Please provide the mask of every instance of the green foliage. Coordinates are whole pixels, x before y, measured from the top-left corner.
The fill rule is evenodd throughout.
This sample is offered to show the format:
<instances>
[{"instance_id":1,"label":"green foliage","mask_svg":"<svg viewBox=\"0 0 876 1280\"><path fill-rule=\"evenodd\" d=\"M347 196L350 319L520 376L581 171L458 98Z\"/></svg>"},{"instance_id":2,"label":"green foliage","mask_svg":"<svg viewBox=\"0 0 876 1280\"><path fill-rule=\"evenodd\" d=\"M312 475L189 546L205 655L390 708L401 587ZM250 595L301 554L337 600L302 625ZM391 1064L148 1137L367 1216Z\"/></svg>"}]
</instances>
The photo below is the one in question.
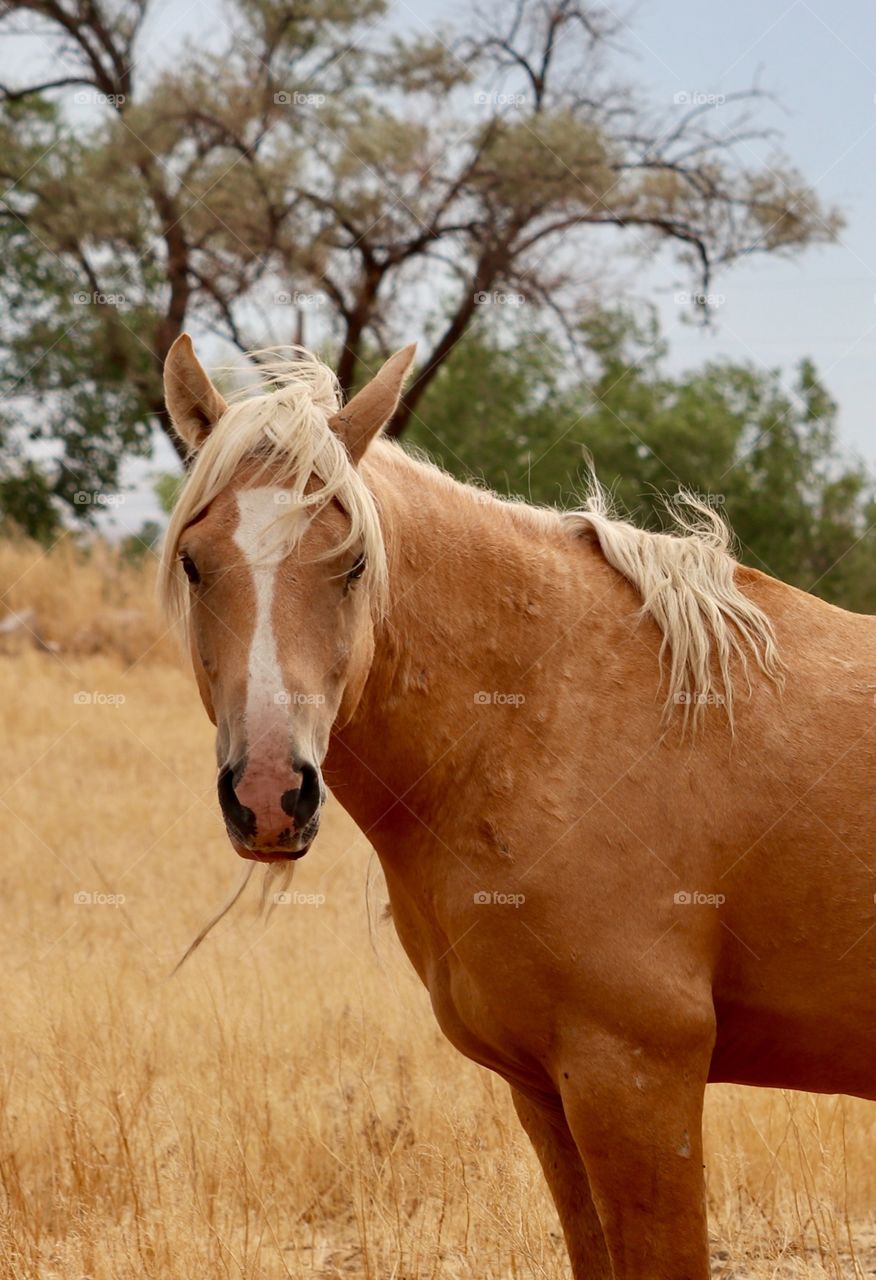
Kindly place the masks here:
<instances>
[{"instance_id":1,"label":"green foliage","mask_svg":"<svg viewBox=\"0 0 876 1280\"><path fill-rule=\"evenodd\" d=\"M18 480L9 463L36 441L51 445L54 461L26 473L39 491L47 490L78 519L91 519L95 508L77 501L76 493L116 490L123 459L150 452L154 407L160 397L160 375L147 345L157 312L148 294L161 288L158 279L146 263L132 280L125 245L127 217L134 215L132 205L119 197L124 175L117 176L114 209L101 204L99 193L107 190L107 174L97 170L99 155L84 142L70 141L58 111L38 96L6 104L0 118L3 167L8 175L31 172L31 190L24 196L16 189L0 221L0 385L4 405L0 428L0 454L9 478L4 509L9 512ZM87 228L90 237L106 236L99 286L85 258L76 263L75 228ZM50 162L36 153L49 148ZM43 210L33 226L36 207Z\"/></svg>"},{"instance_id":2,"label":"green foliage","mask_svg":"<svg viewBox=\"0 0 876 1280\"><path fill-rule=\"evenodd\" d=\"M544 339L530 334L508 349L482 330L462 341L431 388L409 437L457 475L481 478L501 492L521 494L536 501L572 505L586 482L591 458L599 479L612 489L619 506L648 528L666 524L665 498L684 488L701 496L725 515L735 532L743 561L832 601L860 611L876 612L876 479L860 462L842 457L837 444L836 408L810 361L802 361L789 386L778 371L761 371L748 364L714 363L679 378L665 371L665 350L653 320L635 324L625 313L612 312L592 319L583 328L592 368L570 385L562 380L562 363Z\"/></svg>"},{"instance_id":3,"label":"green foliage","mask_svg":"<svg viewBox=\"0 0 876 1280\"><path fill-rule=\"evenodd\" d=\"M45 472L33 461L28 460L18 468L0 476L0 526L6 532L22 533L45 546L49 546L59 536L61 525L58 508L55 502L51 483Z\"/></svg>"},{"instance_id":4,"label":"green foliage","mask_svg":"<svg viewBox=\"0 0 876 1280\"><path fill-rule=\"evenodd\" d=\"M146 70L139 43L157 0L84 5L73 20L61 5L14 0L0 7L0 22L37 35L66 71L60 82L27 82L28 66L0 96L0 170L6 192L0 214L0 381L12 431L59 445L53 491L80 518L76 491L115 489L122 458L144 453L158 424L179 449L162 406L160 367L183 328L205 329L243 350L289 339L304 328L302 295L317 299L309 339L332 343L345 389L367 349L425 330L422 372L395 417L401 431L432 377L472 321L476 294L524 290L538 325L572 330L588 300L589 284L576 278L574 256L610 228L621 253L663 248L704 286L713 271L758 251L793 253L834 236L840 221L779 154L763 165L752 147L751 94L731 95L721 114L641 101L636 82L613 64L624 23L596 4L546 0L453 15L438 35L399 34L380 24L386 0L233 0L217 46L181 41L160 71ZM76 89L96 108L85 116L67 114Z\"/></svg>"},{"instance_id":5,"label":"green foliage","mask_svg":"<svg viewBox=\"0 0 876 1280\"><path fill-rule=\"evenodd\" d=\"M595 4L542 0L459 13L435 39L377 29L386 0L233 0L220 48L182 42L161 72L145 74L138 41L153 0L78 6L74 22L61 6L10 0L0 17L39 34L97 110L71 120L67 111L74 84L16 82L0 95L0 170L6 192L0 215L0 502L8 517L39 538L50 539L63 514L88 521L98 507L76 495L115 491L124 459L148 454L157 424L183 453L162 406L161 368L171 344L184 328L200 327L242 350L303 333L307 296L317 299L307 339L334 346L341 384L348 389L374 349L421 331L420 369L393 421L457 470L482 475L504 491L570 503L592 450L600 473L648 524L663 519L656 492L685 486L719 495L752 562L849 604L870 606L868 524L874 504L870 475L836 454L835 408L807 362L791 387L749 366L713 365L682 379L668 377L654 322L635 325L623 314L599 315L581 324L593 301L575 269L575 254L609 233L626 254L663 247L705 288L715 271L758 252L792 254L834 237L841 221L780 154L761 164L748 111L757 94L731 94L721 112L642 101L636 84L613 61L625 22ZM489 335L481 300L524 293L530 331L504 347ZM557 334L577 337L573 358L556 353ZM156 492L167 510L175 483L163 476Z\"/></svg>"},{"instance_id":6,"label":"green foliage","mask_svg":"<svg viewBox=\"0 0 876 1280\"><path fill-rule=\"evenodd\" d=\"M155 550L159 543L163 532L162 527L156 520L146 520L137 533L126 536L120 543L120 552L125 559L135 563L139 563Z\"/></svg>"},{"instance_id":7,"label":"green foliage","mask_svg":"<svg viewBox=\"0 0 876 1280\"><path fill-rule=\"evenodd\" d=\"M461 341L433 384L404 439L426 450L451 472L463 478L474 477L506 495L521 494L538 502L561 503L569 498L585 454L576 436L564 436L558 427L566 410L566 395L561 388L562 360L539 334L523 333L513 347L501 346L480 328Z\"/></svg>"},{"instance_id":8,"label":"green foliage","mask_svg":"<svg viewBox=\"0 0 876 1280\"><path fill-rule=\"evenodd\" d=\"M153 491L163 513L170 516L185 478L182 471L176 472L161 472L153 479Z\"/></svg>"}]
</instances>

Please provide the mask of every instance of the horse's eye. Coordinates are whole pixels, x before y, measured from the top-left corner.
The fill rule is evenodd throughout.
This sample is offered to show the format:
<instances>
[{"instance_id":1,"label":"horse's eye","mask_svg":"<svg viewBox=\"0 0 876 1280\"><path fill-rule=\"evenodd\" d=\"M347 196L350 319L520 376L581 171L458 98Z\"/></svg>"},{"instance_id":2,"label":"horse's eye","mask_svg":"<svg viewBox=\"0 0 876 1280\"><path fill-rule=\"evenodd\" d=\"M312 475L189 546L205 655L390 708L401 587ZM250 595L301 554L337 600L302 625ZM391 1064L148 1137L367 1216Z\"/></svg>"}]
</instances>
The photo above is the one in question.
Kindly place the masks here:
<instances>
[{"instance_id":1,"label":"horse's eye","mask_svg":"<svg viewBox=\"0 0 876 1280\"><path fill-rule=\"evenodd\" d=\"M348 584L354 582L361 578L366 568L366 557L362 553L357 559L347 575Z\"/></svg>"},{"instance_id":2,"label":"horse's eye","mask_svg":"<svg viewBox=\"0 0 876 1280\"><path fill-rule=\"evenodd\" d=\"M189 581L193 584L198 584L201 580L198 570L194 562L188 554L183 553L180 557L180 562L185 573Z\"/></svg>"}]
</instances>

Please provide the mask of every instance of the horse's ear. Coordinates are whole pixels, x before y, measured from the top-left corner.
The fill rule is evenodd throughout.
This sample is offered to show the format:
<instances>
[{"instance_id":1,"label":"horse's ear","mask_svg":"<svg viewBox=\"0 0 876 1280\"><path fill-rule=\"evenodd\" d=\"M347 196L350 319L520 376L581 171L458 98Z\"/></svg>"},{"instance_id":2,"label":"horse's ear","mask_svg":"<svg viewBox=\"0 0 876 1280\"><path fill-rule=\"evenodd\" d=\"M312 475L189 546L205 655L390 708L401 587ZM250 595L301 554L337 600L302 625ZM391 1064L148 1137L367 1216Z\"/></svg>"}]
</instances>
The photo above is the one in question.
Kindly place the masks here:
<instances>
[{"instance_id":1,"label":"horse's ear","mask_svg":"<svg viewBox=\"0 0 876 1280\"><path fill-rule=\"evenodd\" d=\"M166 407L177 433L193 449L199 449L212 428L227 408L227 404L196 357L190 336L184 332L176 338L168 353L164 367L164 390Z\"/></svg>"},{"instance_id":2,"label":"horse's ear","mask_svg":"<svg viewBox=\"0 0 876 1280\"><path fill-rule=\"evenodd\" d=\"M405 381L413 363L416 347L415 343L403 348L390 357L372 380L329 420L331 428L343 440L354 463L358 463L371 441L392 416L397 407Z\"/></svg>"}]
</instances>

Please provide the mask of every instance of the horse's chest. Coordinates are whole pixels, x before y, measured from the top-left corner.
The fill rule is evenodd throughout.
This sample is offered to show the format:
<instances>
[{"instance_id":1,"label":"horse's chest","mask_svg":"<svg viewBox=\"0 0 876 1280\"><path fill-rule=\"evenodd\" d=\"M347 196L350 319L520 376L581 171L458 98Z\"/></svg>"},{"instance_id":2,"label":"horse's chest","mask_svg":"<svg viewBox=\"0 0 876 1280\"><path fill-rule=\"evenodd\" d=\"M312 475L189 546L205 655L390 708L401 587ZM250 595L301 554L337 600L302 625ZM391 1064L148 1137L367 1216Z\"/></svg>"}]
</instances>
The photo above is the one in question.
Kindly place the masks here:
<instances>
[{"instance_id":1,"label":"horse's chest","mask_svg":"<svg viewBox=\"0 0 876 1280\"><path fill-rule=\"evenodd\" d=\"M393 892L393 884L388 876L393 923L400 941L413 966L429 992L435 1015L444 1034L462 1052L475 1057L471 1050L482 1047L480 1039L473 1029L478 1023L477 1009L478 993L465 977L453 954L453 942L437 922L433 913L424 909L422 904L403 893Z\"/></svg>"},{"instance_id":2,"label":"horse's chest","mask_svg":"<svg viewBox=\"0 0 876 1280\"><path fill-rule=\"evenodd\" d=\"M427 984L434 1013L442 1032L456 1048L470 1058L492 1065L498 1047L489 1042L495 1037L485 1036L484 1021L480 1014L481 999L477 990L451 957L433 957L428 967Z\"/></svg>"},{"instance_id":3,"label":"horse's chest","mask_svg":"<svg viewBox=\"0 0 876 1280\"><path fill-rule=\"evenodd\" d=\"M529 1053L498 1015L500 1007L485 976L461 962L454 949L454 939L446 937L433 921L425 922L419 912L393 902L393 919L401 942L429 993L434 1014L442 1032L456 1049L472 1060L497 1072L513 1083L530 1086L537 1073Z\"/></svg>"}]
</instances>

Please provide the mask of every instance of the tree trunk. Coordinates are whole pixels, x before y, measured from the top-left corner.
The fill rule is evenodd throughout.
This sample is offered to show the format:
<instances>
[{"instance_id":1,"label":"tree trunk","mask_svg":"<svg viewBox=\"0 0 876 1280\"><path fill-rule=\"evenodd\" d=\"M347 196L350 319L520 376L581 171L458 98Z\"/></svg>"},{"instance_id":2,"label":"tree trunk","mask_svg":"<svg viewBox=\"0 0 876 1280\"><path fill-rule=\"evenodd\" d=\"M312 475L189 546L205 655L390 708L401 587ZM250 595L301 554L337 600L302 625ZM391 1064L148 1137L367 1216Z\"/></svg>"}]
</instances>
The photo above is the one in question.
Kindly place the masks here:
<instances>
[{"instance_id":1,"label":"tree trunk","mask_svg":"<svg viewBox=\"0 0 876 1280\"><path fill-rule=\"evenodd\" d=\"M392 438L399 438L407 428L421 399L442 365L467 330L476 307L479 294L489 292L498 276L499 264L491 253L483 256L471 281L469 290L463 297L444 332L428 356L423 366L401 401L395 414L384 430L384 434Z\"/></svg>"},{"instance_id":2,"label":"tree trunk","mask_svg":"<svg viewBox=\"0 0 876 1280\"><path fill-rule=\"evenodd\" d=\"M344 340L336 371L343 395L346 399L353 391L355 370L361 356L362 339L365 328L372 316L377 294L382 281L385 269L372 261L367 261L365 267L364 277L352 312L348 315Z\"/></svg>"}]
</instances>

